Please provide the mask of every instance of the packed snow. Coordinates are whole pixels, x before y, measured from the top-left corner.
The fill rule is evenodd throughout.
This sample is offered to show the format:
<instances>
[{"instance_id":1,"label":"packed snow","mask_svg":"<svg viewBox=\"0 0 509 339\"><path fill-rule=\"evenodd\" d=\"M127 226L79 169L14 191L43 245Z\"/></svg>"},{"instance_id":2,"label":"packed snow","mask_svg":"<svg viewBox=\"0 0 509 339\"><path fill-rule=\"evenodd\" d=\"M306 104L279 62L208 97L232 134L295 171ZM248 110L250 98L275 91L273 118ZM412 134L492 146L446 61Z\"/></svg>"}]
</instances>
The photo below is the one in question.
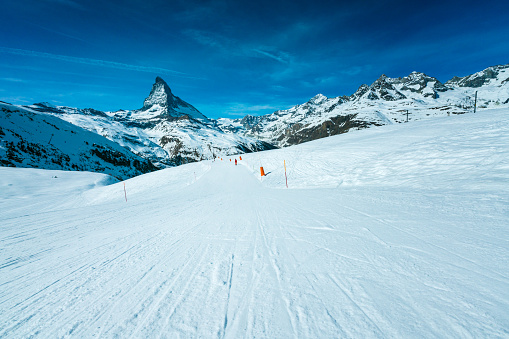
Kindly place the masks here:
<instances>
[{"instance_id":1,"label":"packed snow","mask_svg":"<svg viewBox=\"0 0 509 339\"><path fill-rule=\"evenodd\" d=\"M317 338L438 337L509 337L509 108L374 128L327 138L283 149L199 162L154 172L117 183L104 174L0 167L0 337L220 337ZM262 165L267 176L259 176Z\"/></svg>"}]
</instances>

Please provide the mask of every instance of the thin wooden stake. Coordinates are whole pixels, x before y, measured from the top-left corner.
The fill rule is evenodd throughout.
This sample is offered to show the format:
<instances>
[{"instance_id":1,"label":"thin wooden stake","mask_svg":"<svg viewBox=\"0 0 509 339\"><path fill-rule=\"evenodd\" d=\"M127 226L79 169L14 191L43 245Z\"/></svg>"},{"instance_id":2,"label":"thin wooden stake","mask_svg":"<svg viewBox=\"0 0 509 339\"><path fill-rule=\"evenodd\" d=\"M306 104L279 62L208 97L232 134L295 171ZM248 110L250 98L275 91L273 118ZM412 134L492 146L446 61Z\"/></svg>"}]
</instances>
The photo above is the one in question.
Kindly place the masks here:
<instances>
[{"instance_id":1,"label":"thin wooden stake","mask_svg":"<svg viewBox=\"0 0 509 339\"><path fill-rule=\"evenodd\" d=\"M286 164L284 159L284 164L285 174L286 186L288 189L287 177L286 168Z\"/></svg>"},{"instance_id":2,"label":"thin wooden stake","mask_svg":"<svg viewBox=\"0 0 509 339\"><path fill-rule=\"evenodd\" d=\"M474 111L474 113L476 113L476 109L477 97L477 90L475 93Z\"/></svg>"}]
</instances>

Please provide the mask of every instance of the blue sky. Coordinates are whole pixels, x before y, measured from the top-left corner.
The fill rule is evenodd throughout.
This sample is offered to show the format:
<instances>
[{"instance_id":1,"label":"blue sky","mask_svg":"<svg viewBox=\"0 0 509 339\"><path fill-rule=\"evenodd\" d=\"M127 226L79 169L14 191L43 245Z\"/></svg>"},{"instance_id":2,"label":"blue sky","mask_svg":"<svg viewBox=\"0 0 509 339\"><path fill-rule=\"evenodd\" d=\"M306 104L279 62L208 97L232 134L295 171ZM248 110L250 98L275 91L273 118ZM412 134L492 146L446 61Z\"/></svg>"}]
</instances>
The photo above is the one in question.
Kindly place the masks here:
<instances>
[{"instance_id":1,"label":"blue sky","mask_svg":"<svg viewBox=\"0 0 509 339\"><path fill-rule=\"evenodd\" d=\"M465 76L493 65L509 63L509 1L379 1L240 1L86 0L17 0L3 2L0 17L0 100L16 104L28 104L45 101L60 105L109 111L140 108L157 75L165 79L175 95L192 104L208 117L241 117L247 114L265 114L305 102L318 93L331 97L351 94L363 83L370 84L382 74L392 77L403 77L414 71L421 71L444 82L454 76Z\"/></svg>"}]
</instances>

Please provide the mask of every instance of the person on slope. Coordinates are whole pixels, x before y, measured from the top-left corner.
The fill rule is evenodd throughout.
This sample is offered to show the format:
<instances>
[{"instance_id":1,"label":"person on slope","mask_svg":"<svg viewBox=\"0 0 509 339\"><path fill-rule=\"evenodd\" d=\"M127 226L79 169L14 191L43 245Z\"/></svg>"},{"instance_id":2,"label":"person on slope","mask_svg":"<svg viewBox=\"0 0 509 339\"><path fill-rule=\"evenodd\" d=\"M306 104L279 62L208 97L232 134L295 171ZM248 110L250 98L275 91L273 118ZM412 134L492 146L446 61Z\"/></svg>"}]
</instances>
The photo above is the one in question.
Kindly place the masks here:
<instances>
[{"instance_id":1,"label":"person on slope","mask_svg":"<svg viewBox=\"0 0 509 339\"><path fill-rule=\"evenodd\" d=\"M237 159L235 159L235 165L237 165Z\"/></svg>"}]
</instances>

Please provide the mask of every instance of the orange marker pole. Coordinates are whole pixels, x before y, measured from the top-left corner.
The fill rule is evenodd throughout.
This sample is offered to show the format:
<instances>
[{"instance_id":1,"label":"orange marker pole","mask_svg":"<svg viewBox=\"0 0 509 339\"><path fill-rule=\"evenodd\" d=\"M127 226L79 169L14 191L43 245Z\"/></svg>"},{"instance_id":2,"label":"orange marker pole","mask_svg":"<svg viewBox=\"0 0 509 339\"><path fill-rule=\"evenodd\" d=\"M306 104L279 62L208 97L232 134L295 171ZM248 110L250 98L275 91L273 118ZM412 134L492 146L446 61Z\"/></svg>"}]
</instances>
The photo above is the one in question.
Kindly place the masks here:
<instances>
[{"instance_id":1,"label":"orange marker pole","mask_svg":"<svg viewBox=\"0 0 509 339\"><path fill-rule=\"evenodd\" d=\"M286 168L285 159L284 161L284 165L285 173L286 186L288 189L287 177Z\"/></svg>"},{"instance_id":2,"label":"orange marker pole","mask_svg":"<svg viewBox=\"0 0 509 339\"><path fill-rule=\"evenodd\" d=\"M260 167L260 172L262 177L266 175L265 174L263 167Z\"/></svg>"}]
</instances>

